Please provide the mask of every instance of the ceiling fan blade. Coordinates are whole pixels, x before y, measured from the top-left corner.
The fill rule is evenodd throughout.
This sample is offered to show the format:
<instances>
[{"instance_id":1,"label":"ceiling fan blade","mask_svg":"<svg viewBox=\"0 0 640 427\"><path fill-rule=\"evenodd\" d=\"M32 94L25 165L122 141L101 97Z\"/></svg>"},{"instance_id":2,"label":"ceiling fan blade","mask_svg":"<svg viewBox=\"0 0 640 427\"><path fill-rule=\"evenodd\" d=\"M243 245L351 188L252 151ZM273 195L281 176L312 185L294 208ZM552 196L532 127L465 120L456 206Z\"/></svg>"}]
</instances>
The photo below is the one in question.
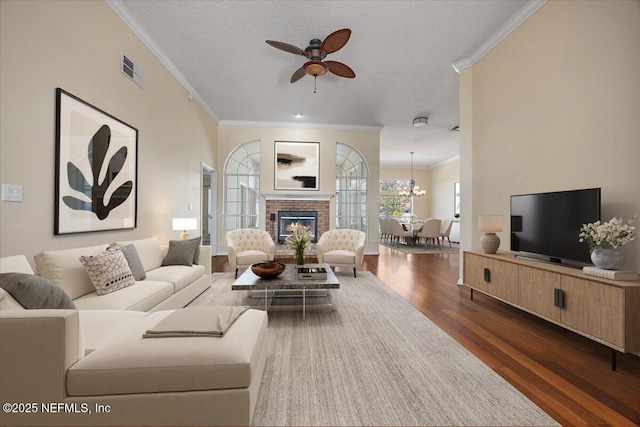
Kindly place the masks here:
<instances>
[{"instance_id":1,"label":"ceiling fan blade","mask_svg":"<svg viewBox=\"0 0 640 427\"><path fill-rule=\"evenodd\" d=\"M266 40L266 43L276 48L293 54L297 54L301 55L306 56L306 52L301 49L297 47L287 43L276 41L270 40Z\"/></svg>"},{"instance_id":2,"label":"ceiling fan blade","mask_svg":"<svg viewBox=\"0 0 640 427\"><path fill-rule=\"evenodd\" d=\"M291 78L291 83L294 83L306 75L306 71L305 71L304 67L302 67L295 71Z\"/></svg>"},{"instance_id":3,"label":"ceiling fan blade","mask_svg":"<svg viewBox=\"0 0 640 427\"><path fill-rule=\"evenodd\" d=\"M341 77L350 78L355 78L356 76L354 71L348 66L340 62L336 61L324 61L329 67L329 71L334 74Z\"/></svg>"},{"instance_id":4,"label":"ceiling fan blade","mask_svg":"<svg viewBox=\"0 0 640 427\"><path fill-rule=\"evenodd\" d=\"M335 52L342 48L348 41L350 37L351 33L351 29L342 29L334 32L327 36L321 44L321 48L328 54Z\"/></svg>"}]
</instances>

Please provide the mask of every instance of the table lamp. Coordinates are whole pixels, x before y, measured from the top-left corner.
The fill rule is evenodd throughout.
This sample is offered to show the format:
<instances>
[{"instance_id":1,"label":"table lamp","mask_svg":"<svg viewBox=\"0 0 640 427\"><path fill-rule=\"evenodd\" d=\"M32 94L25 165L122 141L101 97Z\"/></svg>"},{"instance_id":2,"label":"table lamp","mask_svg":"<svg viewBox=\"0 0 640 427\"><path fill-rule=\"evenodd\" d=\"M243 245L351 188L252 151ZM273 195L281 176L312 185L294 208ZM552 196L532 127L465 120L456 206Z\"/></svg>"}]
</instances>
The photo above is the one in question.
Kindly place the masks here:
<instances>
[{"instance_id":1,"label":"table lamp","mask_svg":"<svg viewBox=\"0 0 640 427\"><path fill-rule=\"evenodd\" d=\"M478 230L484 232L480 240L481 246L484 252L488 254L495 254L499 248L500 242L500 238L494 233L501 232L503 228L502 223L502 215L480 215L478 218Z\"/></svg>"},{"instance_id":2,"label":"table lamp","mask_svg":"<svg viewBox=\"0 0 640 427\"><path fill-rule=\"evenodd\" d=\"M173 218L172 223L172 230L183 230L181 236L182 240L188 239L189 235L188 230L197 230L197 218Z\"/></svg>"}]
</instances>

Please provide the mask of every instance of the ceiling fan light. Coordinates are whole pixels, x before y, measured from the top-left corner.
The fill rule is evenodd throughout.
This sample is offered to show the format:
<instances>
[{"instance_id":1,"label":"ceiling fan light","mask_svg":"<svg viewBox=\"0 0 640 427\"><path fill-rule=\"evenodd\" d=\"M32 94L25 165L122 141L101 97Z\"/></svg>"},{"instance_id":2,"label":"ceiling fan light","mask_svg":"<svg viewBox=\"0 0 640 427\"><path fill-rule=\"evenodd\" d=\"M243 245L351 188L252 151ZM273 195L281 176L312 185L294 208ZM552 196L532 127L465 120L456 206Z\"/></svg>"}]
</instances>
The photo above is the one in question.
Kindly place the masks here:
<instances>
[{"instance_id":1,"label":"ceiling fan light","mask_svg":"<svg viewBox=\"0 0 640 427\"><path fill-rule=\"evenodd\" d=\"M418 117L413 120L413 126L415 127L419 127L426 126L428 122L428 118L426 117Z\"/></svg>"},{"instance_id":2,"label":"ceiling fan light","mask_svg":"<svg viewBox=\"0 0 640 427\"><path fill-rule=\"evenodd\" d=\"M306 63L304 67L307 74L315 76L319 76L325 74L328 68L329 67L325 64L319 61L310 61Z\"/></svg>"}]
</instances>

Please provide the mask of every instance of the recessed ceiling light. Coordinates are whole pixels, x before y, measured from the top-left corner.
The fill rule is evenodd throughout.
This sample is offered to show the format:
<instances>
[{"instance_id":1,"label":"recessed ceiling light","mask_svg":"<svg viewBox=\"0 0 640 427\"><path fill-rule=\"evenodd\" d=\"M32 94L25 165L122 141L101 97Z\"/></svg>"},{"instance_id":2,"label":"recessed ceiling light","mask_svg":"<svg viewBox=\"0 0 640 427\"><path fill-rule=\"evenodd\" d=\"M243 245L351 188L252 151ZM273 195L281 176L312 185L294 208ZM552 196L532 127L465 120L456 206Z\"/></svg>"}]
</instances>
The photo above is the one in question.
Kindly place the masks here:
<instances>
[{"instance_id":1,"label":"recessed ceiling light","mask_svg":"<svg viewBox=\"0 0 640 427\"><path fill-rule=\"evenodd\" d=\"M297 113L293 116L296 118L302 118L303 116L302 114L298 113Z\"/></svg>"}]
</instances>

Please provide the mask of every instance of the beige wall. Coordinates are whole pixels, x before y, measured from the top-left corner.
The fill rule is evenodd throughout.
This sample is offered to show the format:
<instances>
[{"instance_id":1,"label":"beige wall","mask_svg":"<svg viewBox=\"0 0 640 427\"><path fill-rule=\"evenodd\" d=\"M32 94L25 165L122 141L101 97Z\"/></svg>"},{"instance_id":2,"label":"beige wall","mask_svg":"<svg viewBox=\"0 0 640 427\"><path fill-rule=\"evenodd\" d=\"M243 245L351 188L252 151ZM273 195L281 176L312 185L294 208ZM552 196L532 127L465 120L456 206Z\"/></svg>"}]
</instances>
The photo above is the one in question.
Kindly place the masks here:
<instances>
[{"instance_id":1,"label":"beige wall","mask_svg":"<svg viewBox=\"0 0 640 427\"><path fill-rule=\"evenodd\" d=\"M226 160L234 149L245 142L257 140L261 142L260 193L269 195L334 196L336 187L335 175L336 153L336 143L341 142L350 145L359 151L365 159L369 169L370 187L368 203L369 221L369 229L366 253L378 253L378 224L377 220L378 196L380 131L370 131L308 128L249 126L220 125L218 135L219 142L216 169L223 173ZM275 141L311 141L320 143L320 191L290 191L274 190L274 153ZM224 201L223 197L224 183L220 178L218 190L218 213L222 219ZM218 253L224 252L224 230L221 220L218 224ZM332 197L330 216L335 218L335 199ZM261 196L260 205L261 212L265 211L265 200ZM262 216L259 221L259 227L264 229L266 220ZM334 227L335 221L330 221L331 227Z\"/></svg>"},{"instance_id":2,"label":"beige wall","mask_svg":"<svg viewBox=\"0 0 640 427\"><path fill-rule=\"evenodd\" d=\"M196 102L190 102L186 91L104 1L2 1L0 8L0 167L0 179L3 184L23 185L23 203L0 202L0 256L24 254L30 259L39 251L98 244L155 235L164 243L180 234L171 230L171 218L178 216L200 216L200 198L201 162L214 166L217 146L217 125ZM138 212L136 229L60 236L53 236L54 208L55 90L58 86L138 129ZM120 52L127 53L144 71L144 89L140 88L119 71ZM194 210L186 208L190 202Z\"/></svg>"},{"instance_id":3,"label":"beige wall","mask_svg":"<svg viewBox=\"0 0 640 427\"><path fill-rule=\"evenodd\" d=\"M461 74L461 159L463 194L471 189L472 197L463 202L463 220L462 235L463 247L477 249L479 236L475 222L478 214L503 214L505 221L501 249L509 250L509 196L514 194L596 187L602 187L602 218L607 220L614 216L629 218L640 213L640 46L640 1L549 1L470 69ZM640 241L622 247L628 259L625 268L640 270Z\"/></svg>"},{"instance_id":4,"label":"beige wall","mask_svg":"<svg viewBox=\"0 0 640 427\"><path fill-rule=\"evenodd\" d=\"M460 181L460 160L457 158L433 167L429 169L431 180L430 178L429 201L430 208L429 215L434 218L450 219L454 219L454 187L455 183Z\"/></svg>"}]
</instances>

